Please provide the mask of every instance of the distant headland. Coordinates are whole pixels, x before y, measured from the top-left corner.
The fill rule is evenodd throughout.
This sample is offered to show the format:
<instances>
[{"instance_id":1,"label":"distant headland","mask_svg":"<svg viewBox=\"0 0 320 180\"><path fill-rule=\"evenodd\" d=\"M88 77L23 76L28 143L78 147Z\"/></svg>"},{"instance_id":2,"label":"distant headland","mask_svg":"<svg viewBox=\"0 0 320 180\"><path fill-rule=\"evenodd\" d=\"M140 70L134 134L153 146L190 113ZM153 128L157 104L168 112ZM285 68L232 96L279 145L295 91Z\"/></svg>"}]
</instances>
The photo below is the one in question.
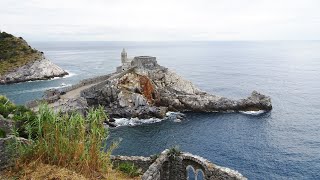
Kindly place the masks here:
<instances>
[{"instance_id":1,"label":"distant headland","mask_svg":"<svg viewBox=\"0 0 320 180\"><path fill-rule=\"evenodd\" d=\"M52 90L46 92L45 101L49 102L52 107L66 112L76 110L85 112L88 107L102 105L111 117L118 118L131 118L135 117L143 119L155 117L163 119L168 111L175 111L184 112L188 111L199 112L260 111L268 111L272 109L271 98L256 91L252 92L251 96L239 100L235 100L215 95L209 94L199 89L190 82L169 69L159 65L155 57L149 56L137 56L131 59L128 58L125 49L121 53L121 66L117 67L114 73L85 80L77 84L62 90ZM33 107L37 106L37 100L29 103L29 107Z\"/></svg>"},{"instance_id":2,"label":"distant headland","mask_svg":"<svg viewBox=\"0 0 320 180\"><path fill-rule=\"evenodd\" d=\"M45 58L44 53L32 48L22 37L16 37L12 35L5 32L0 32L0 84L6 84L30 81L40 80L44 80L56 77L61 77L69 74L67 72L47 59Z\"/></svg>"}]
</instances>

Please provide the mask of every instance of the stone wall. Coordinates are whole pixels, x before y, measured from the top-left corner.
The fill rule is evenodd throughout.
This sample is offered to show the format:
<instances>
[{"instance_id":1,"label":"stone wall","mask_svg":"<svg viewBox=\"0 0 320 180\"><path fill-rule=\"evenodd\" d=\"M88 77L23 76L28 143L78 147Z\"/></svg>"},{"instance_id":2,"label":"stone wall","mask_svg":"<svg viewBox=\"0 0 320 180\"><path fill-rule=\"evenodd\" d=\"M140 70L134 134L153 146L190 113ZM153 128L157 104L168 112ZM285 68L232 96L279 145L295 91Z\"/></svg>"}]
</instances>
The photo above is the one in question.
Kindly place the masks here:
<instances>
[{"instance_id":1,"label":"stone wall","mask_svg":"<svg viewBox=\"0 0 320 180\"><path fill-rule=\"evenodd\" d=\"M131 65L132 67L135 66L139 68L140 69L153 69L158 66L160 65L157 64L156 57L148 56L138 56L136 57L132 60Z\"/></svg>"},{"instance_id":2,"label":"stone wall","mask_svg":"<svg viewBox=\"0 0 320 180\"><path fill-rule=\"evenodd\" d=\"M160 180L162 174L162 177L167 177L168 175L169 170L168 166L164 166L166 165L168 165L164 163L169 161L167 156L168 150L164 150L157 159L151 164L147 170L143 175L141 179L144 180Z\"/></svg>"},{"instance_id":3,"label":"stone wall","mask_svg":"<svg viewBox=\"0 0 320 180\"><path fill-rule=\"evenodd\" d=\"M99 76L82 80L78 83L68 87L62 88L61 90L53 89L45 91L44 97L41 99L40 100L38 99L27 102L26 105L29 108L33 108L37 106L42 102L51 103L58 101L60 99L60 95L64 94L68 92L76 89L86 85L93 84L106 80L110 77L116 73L111 73L111 74ZM59 94L58 94L54 92L59 91Z\"/></svg>"},{"instance_id":4,"label":"stone wall","mask_svg":"<svg viewBox=\"0 0 320 180\"><path fill-rule=\"evenodd\" d=\"M116 73L112 73L110 74L104 75L95 77L82 80L78 83L68 87L63 88L61 91L61 92L65 92L65 93L87 85L97 83L101 81L106 80L114 74Z\"/></svg>"},{"instance_id":5,"label":"stone wall","mask_svg":"<svg viewBox=\"0 0 320 180\"><path fill-rule=\"evenodd\" d=\"M111 161L114 166L117 167L122 163L133 163L134 165L135 166L141 169L143 173L144 172L147 171L149 167L152 163L152 159L150 157L134 156L111 156Z\"/></svg>"},{"instance_id":6,"label":"stone wall","mask_svg":"<svg viewBox=\"0 0 320 180\"><path fill-rule=\"evenodd\" d=\"M187 172L187 168L191 169L195 175L202 173L203 180L210 180L219 179L228 180L226 179L235 180L244 180L246 179L243 175L236 171L232 170L228 168L218 166L203 158L199 156L193 155L189 153L182 153L178 156L173 159L169 157L169 150L164 150L155 162L151 164L148 170L142 175L142 180L172 180L189 179ZM200 179L195 180L201 180Z\"/></svg>"}]
</instances>

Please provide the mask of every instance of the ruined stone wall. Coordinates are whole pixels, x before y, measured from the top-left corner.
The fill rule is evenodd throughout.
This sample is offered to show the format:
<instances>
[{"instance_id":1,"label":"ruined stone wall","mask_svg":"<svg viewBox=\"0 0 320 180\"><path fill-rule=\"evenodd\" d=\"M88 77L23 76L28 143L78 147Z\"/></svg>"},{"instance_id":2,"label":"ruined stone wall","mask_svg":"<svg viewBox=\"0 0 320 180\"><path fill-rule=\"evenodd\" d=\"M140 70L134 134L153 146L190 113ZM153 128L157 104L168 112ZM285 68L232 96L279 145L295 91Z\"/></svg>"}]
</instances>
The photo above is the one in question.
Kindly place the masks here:
<instances>
[{"instance_id":1,"label":"ruined stone wall","mask_svg":"<svg viewBox=\"0 0 320 180\"><path fill-rule=\"evenodd\" d=\"M203 179L206 180L222 179L227 180L244 180L246 179L243 175L236 171L232 170L228 168L218 166L203 158L199 156L193 155L189 153L182 153L178 156L173 159L168 157L169 150L164 150L155 162L151 164L148 170L142 175L142 180L173 180L188 179L187 174L187 168L192 167L193 172L195 176L199 173L203 173Z\"/></svg>"},{"instance_id":2,"label":"ruined stone wall","mask_svg":"<svg viewBox=\"0 0 320 180\"><path fill-rule=\"evenodd\" d=\"M111 161L114 166L117 167L122 163L133 163L134 165L135 166L141 169L143 173L144 172L147 171L147 170L152 163L152 159L150 157L134 156L111 156Z\"/></svg>"},{"instance_id":3,"label":"ruined stone wall","mask_svg":"<svg viewBox=\"0 0 320 180\"><path fill-rule=\"evenodd\" d=\"M155 161L155 162L152 163L148 169L143 175L141 179L144 180L160 180L165 178L161 178L161 174L164 177L168 177L169 175L169 167L164 165L169 165L164 163L169 161L167 156L168 150L164 150L160 155Z\"/></svg>"}]
</instances>

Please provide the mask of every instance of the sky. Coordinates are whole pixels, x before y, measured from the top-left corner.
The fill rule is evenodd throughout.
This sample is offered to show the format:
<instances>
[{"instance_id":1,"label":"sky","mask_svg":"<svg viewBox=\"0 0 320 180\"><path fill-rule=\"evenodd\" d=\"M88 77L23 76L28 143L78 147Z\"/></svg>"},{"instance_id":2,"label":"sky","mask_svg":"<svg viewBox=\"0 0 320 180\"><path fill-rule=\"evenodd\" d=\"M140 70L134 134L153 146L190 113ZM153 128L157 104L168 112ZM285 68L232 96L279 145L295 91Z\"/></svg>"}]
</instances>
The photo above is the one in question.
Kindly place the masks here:
<instances>
[{"instance_id":1,"label":"sky","mask_svg":"<svg viewBox=\"0 0 320 180\"><path fill-rule=\"evenodd\" d=\"M320 0L0 0L0 30L5 31L32 41L200 41L243 40L320 40Z\"/></svg>"}]
</instances>

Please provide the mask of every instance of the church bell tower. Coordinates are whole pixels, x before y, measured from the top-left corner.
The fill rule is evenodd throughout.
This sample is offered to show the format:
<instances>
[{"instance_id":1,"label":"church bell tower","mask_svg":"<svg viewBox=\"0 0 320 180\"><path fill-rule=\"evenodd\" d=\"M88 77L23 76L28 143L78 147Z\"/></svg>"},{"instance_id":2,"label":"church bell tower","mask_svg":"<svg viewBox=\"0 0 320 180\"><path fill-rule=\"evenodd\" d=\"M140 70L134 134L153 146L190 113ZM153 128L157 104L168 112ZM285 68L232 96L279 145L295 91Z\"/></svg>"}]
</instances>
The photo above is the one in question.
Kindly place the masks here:
<instances>
[{"instance_id":1,"label":"church bell tower","mask_svg":"<svg viewBox=\"0 0 320 180\"><path fill-rule=\"evenodd\" d=\"M126 63L127 59L127 53L123 47L123 49L121 53L121 60L122 64Z\"/></svg>"}]
</instances>

